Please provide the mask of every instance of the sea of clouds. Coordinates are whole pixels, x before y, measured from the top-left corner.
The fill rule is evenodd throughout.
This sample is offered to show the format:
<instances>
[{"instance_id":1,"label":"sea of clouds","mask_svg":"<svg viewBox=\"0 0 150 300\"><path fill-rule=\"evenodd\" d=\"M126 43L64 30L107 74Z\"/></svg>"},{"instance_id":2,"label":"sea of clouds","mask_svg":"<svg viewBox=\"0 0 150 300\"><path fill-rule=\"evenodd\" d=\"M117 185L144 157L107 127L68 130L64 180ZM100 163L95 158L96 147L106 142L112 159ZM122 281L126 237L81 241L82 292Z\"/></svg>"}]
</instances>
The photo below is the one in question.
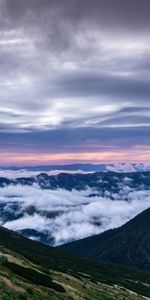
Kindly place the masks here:
<instances>
[{"instance_id":1,"label":"sea of clouds","mask_svg":"<svg viewBox=\"0 0 150 300\"><path fill-rule=\"evenodd\" d=\"M5 205L5 212L13 212L14 216L13 220L8 220L4 221L3 216L1 216L0 224L8 228L16 231L28 229L32 229L41 233L44 232L48 233L53 240L53 245L58 245L70 241L79 239L96 234L100 233L111 228L117 227L125 223L139 213L150 206L150 190L135 190L128 186L128 181L125 181L124 185L118 195L115 195L115 200L112 200L110 193L107 190L104 197L96 196L89 197L92 192L89 188L85 191L79 191L75 190L69 191L63 189L51 190L42 190L38 185L28 186L23 186L19 185L15 186L11 185L0 189L0 205ZM15 210L13 204L17 205ZM28 209L32 207L33 209Z\"/></svg>"}]
</instances>

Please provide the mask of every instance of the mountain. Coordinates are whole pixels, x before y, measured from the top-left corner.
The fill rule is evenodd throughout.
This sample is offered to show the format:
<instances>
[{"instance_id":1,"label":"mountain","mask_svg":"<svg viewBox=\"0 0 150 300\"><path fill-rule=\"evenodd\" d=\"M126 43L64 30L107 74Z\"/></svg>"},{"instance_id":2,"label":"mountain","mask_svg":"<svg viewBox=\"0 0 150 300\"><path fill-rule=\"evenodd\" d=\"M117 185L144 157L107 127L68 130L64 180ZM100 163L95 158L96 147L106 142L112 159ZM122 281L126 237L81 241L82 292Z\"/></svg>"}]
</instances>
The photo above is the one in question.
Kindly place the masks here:
<instances>
[{"instance_id":1,"label":"mountain","mask_svg":"<svg viewBox=\"0 0 150 300\"><path fill-rule=\"evenodd\" d=\"M61 249L83 256L93 259L97 261L105 261L129 266L136 267L150 271L150 208L141 213L121 227L113 230L109 230L99 235L97 235L77 241L60 246Z\"/></svg>"},{"instance_id":2,"label":"mountain","mask_svg":"<svg viewBox=\"0 0 150 300\"><path fill-rule=\"evenodd\" d=\"M150 171L150 165L148 164L142 164L130 163L132 164L125 163L119 164L121 163L115 164L91 164L89 163L85 164L79 163L77 164L57 165L53 165L33 166L24 166L20 167L14 166L10 166L6 167L0 166L0 170L5 170L18 171L23 170L35 172L44 172L57 170L62 171L78 171L80 170L84 172L105 172L110 171L123 172Z\"/></svg>"},{"instance_id":3,"label":"mountain","mask_svg":"<svg viewBox=\"0 0 150 300\"><path fill-rule=\"evenodd\" d=\"M19 167L15 166L5 167L0 167L0 169L5 170L12 170L16 171L22 169L30 171L39 171L43 172L47 171L60 170L74 171L81 170L86 172L107 171L107 164L68 164L66 165L53 165L35 166L27 166Z\"/></svg>"},{"instance_id":4,"label":"mountain","mask_svg":"<svg viewBox=\"0 0 150 300\"><path fill-rule=\"evenodd\" d=\"M88 188L94 189L99 192L100 195L103 196L106 190L110 192L117 193L124 184L128 184L128 186L138 190L142 188L143 189L149 189L150 185L150 172L144 172L124 173L106 172L108 173L99 172L94 173L84 174L73 174L61 173L57 175L49 175L42 173L36 176L30 177L23 177L14 179L10 179L2 177L0 177L0 187L12 185L22 185L31 186L34 184L38 184L41 189L52 189L54 190L59 188L68 190L70 191L74 189L79 190L84 190Z\"/></svg>"},{"instance_id":5,"label":"mountain","mask_svg":"<svg viewBox=\"0 0 150 300\"><path fill-rule=\"evenodd\" d=\"M100 300L121 300L125 299L132 300L142 300L143 296L150 297L150 273L122 267L122 266L104 263L94 263L74 255L66 253L60 249L56 249L34 241L30 240L4 228L0 227L0 300L45 300L43 299L51 300Z\"/></svg>"}]
</instances>

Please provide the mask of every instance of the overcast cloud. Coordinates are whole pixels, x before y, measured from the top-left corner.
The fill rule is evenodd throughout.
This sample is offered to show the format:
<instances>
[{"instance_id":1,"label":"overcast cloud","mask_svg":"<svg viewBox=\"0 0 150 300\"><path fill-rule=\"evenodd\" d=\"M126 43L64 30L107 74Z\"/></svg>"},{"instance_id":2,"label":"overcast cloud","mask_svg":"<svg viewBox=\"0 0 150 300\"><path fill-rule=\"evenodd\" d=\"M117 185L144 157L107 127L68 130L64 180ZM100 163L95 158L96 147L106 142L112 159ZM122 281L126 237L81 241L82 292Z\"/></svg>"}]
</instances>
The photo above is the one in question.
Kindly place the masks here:
<instances>
[{"instance_id":1,"label":"overcast cloud","mask_svg":"<svg viewBox=\"0 0 150 300\"><path fill-rule=\"evenodd\" d=\"M40 152L44 153L85 152L99 152L103 151L103 144L106 152L112 147L118 151L133 149L134 153L137 146L143 146L143 150L139 150L137 154L137 160L147 160L144 155L149 143L148 135L150 123L150 87L149 83L150 77L150 40L149 33L150 23L149 16L150 4L148 0L133 0L129 1L115 0L110 1L96 0L71 0L30 0L0 0L0 7L0 112L0 133L1 163L3 163L3 154L26 153L34 154ZM9 164L12 157L8 157Z\"/></svg>"}]
</instances>

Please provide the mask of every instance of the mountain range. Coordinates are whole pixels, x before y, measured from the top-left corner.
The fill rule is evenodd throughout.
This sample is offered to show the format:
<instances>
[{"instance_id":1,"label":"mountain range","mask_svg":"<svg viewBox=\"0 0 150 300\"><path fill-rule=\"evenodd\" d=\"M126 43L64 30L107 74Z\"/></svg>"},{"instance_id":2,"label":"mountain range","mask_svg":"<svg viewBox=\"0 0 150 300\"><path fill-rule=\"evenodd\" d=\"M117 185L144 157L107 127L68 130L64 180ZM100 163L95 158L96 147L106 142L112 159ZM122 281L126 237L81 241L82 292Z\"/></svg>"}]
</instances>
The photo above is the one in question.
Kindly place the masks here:
<instances>
[{"instance_id":1,"label":"mountain range","mask_svg":"<svg viewBox=\"0 0 150 300\"><path fill-rule=\"evenodd\" d=\"M127 163L121 164L122 163L114 164L101 164L80 163L76 164L58 165L29 166L21 166L23 167L17 166L10 166L6 167L0 166L0 170L7 170L18 171L23 170L37 172L44 172L57 170L64 171L78 171L80 170L86 172L101 172L114 171L123 172L150 171L150 165L148 164L140 164L136 163L128 164Z\"/></svg>"},{"instance_id":2,"label":"mountain range","mask_svg":"<svg viewBox=\"0 0 150 300\"><path fill-rule=\"evenodd\" d=\"M71 191L72 189L80 190L84 190L88 188L98 191L100 195L104 195L105 191L113 192L115 193L119 191L123 184L128 184L130 187L138 189L149 189L150 185L150 172L148 171L146 172L120 173L114 172L106 172L108 173L99 172L84 174L73 174L61 173L57 175L49 175L45 173L40 173L39 175L30 177L22 177L14 179L10 179L2 177L0 177L0 187L5 187L11 185L15 185L13 186L20 185L31 186L36 183L41 189L50 189L54 190L59 188Z\"/></svg>"},{"instance_id":3,"label":"mountain range","mask_svg":"<svg viewBox=\"0 0 150 300\"><path fill-rule=\"evenodd\" d=\"M61 170L74 171L81 170L87 172L105 171L107 170L107 164L69 164L65 165L53 165L29 166L24 166L20 167L14 166L4 167L0 167L1 170L15 170L13 171L21 170L36 171L47 172L45 171Z\"/></svg>"}]
</instances>

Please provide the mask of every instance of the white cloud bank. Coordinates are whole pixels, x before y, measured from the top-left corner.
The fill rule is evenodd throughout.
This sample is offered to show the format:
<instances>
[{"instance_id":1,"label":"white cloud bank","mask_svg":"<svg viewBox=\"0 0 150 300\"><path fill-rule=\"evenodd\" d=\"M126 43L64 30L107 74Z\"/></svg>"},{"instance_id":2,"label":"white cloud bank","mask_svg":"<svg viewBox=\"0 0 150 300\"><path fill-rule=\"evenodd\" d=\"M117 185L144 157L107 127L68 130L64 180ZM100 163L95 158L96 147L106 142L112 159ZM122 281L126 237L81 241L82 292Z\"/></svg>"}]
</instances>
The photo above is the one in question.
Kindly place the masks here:
<instances>
[{"instance_id":1,"label":"white cloud bank","mask_svg":"<svg viewBox=\"0 0 150 300\"><path fill-rule=\"evenodd\" d=\"M145 209L150 206L150 190L133 190L129 188L126 181L125 182L120 193L116 194L115 200L111 199L108 192L106 190L105 197L95 196L97 197L88 197L92 190L80 191L74 190L70 192L70 191L60 189L54 190L41 190L37 185L31 186L10 186L0 189L0 204L4 203L8 205L5 208L6 211L11 211L12 202L13 204L19 202L19 211L24 214L16 220L6 221L4 224L1 219L1 225L13 230L33 229L42 232L47 232L54 240L54 245L58 245L72 240L76 240L81 238L100 233L108 229L117 227L123 224ZM37 209L32 214L26 209L32 206L33 206ZM49 217L46 212L53 214ZM127 197L128 201L125 200Z\"/></svg>"},{"instance_id":2,"label":"white cloud bank","mask_svg":"<svg viewBox=\"0 0 150 300\"><path fill-rule=\"evenodd\" d=\"M29 177L33 177L38 175L42 173L44 173L50 176L55 175L57 175L61 173L74 174L80 174L93 173L91 172L86 172L82 170L55 170L47 171L43 170L37 171L30 171L26 169L14 170L6 170L0 169L0 177L4 177L10 179L14 179L22 177L26 178Z\"/></svg>"},{"instance_id":3,"label":"white cloud bank","mask_svg":"<svg viewBox=\"0 0 150 300\"><path fill-rule=\"evenodd\" d=\"M115 172L124 173L136 172L141 171L150 171L150 164L142 163L144 164L128 164L130 163L121 164L117 163L119 164L109 165L107 165L106 168L107 171L111 171Z\"/></svg>"}]
</instances>

